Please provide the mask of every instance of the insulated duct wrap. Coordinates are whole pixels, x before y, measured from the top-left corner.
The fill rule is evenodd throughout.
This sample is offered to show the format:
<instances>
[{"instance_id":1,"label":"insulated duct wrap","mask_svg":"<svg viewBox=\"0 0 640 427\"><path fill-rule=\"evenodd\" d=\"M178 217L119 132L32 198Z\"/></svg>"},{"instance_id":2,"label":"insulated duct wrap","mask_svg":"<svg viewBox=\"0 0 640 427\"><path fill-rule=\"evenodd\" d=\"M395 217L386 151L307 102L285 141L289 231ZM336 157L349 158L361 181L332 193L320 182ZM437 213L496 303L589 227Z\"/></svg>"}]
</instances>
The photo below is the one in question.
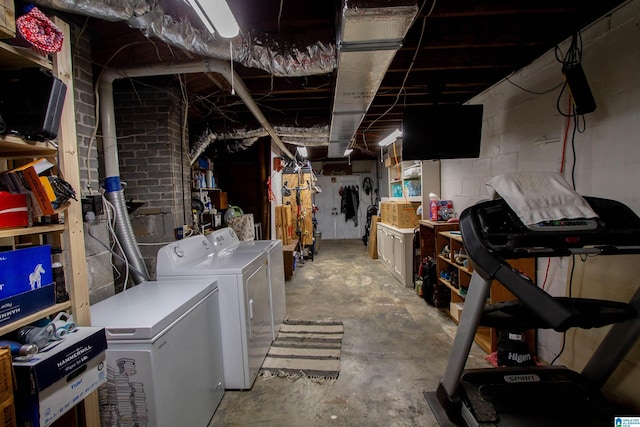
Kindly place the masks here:
<instances>
[{"instance_id":1,"label":"insulated duct wrap","mask_svg":"<svg viewBox=\"0 0 640 427\"><path fill-rule=\"evenodd\" d=\"M131 272L135 283L138 284L150 280L149 274L134 236L130 221L121 219L128 218L128 214L123 190L105 192L105 195L114 207L117 216L120 220L116 221L116 234L127 260L131 267Z\"/></svg>"},{"instance_id":2,"label":"insulated duct wrap","mask_svg":"<svg viewBox=\"0 0 640 427\"><path fill-rule=\"evenodd\" d=\"M130 27L140 29L148 37L155 37L168 44L196 54L218 59L233 60L247 67L261 69L276 76L285 77L306 76L331 73L336 67L336 48L334 44L318 42L306 44L302 47L293 40L278 42L267 35L249 32L231 39L232 54L229 47L230 40L218 38L193 26L184 16L184 12L176 10L174 2L131 0L106 1L102 0L34 0L40 6L109 21L126 21ZM165 9L172 12L166 14Z\"/></svg>"}]
</instances>

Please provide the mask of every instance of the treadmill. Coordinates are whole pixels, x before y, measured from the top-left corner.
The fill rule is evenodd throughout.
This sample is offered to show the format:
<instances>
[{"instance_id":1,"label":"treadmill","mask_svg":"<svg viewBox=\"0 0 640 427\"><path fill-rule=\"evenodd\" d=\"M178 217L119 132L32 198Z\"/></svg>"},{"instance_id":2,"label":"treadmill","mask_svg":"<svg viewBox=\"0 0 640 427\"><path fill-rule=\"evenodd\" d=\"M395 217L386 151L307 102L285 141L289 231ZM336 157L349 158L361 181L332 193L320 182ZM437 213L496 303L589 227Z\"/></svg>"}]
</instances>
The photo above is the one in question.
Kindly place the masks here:
<instances>
[{"instance_id":1,"label":"treadmill","mask_svg":"<svg viewBox=\"0 0 640 427\"><path fill-rule=\"evenodd\" d=\"M481 202L463 211L460 218L460 226L466 250L474 269L448 364L436 391L424 392L425 397L441 426L612 426L614 416L625 416L623 410L609 402L601 395L601 388L640 336L640 290L626 303L602 300L566 297L553 297L534 284L532 280L511 267L507 260L516 258L557 257L579 254L596 255L640 254L640 218L630 209L618 201L584 196L586 200L599 217L592 219L550 221L526 227L503 199ZM582 371L578 373L562 366L505 367L481 369L464 369L478 326L525 330L543 328L564 332L570 328L592 328L613 325ZM486 306L491 282L494 278L516 296L517 300Z\"/></svg>"}]
</instances>

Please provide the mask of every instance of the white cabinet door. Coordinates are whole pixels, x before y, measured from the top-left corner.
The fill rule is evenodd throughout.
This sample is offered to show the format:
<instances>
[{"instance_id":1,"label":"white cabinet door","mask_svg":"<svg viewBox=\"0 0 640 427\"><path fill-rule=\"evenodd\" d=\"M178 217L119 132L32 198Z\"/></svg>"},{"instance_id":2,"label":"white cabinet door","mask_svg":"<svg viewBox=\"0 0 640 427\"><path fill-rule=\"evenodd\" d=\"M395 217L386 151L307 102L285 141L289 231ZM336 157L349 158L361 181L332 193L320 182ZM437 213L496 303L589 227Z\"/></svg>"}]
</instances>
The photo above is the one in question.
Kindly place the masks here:
<instances>
[{"instance_id":1,"label":"white cabinet door","mask_svg":"<svg viewBox=\"0 0 640 427\"><path fill-rule=\"evenodd\" d=\"M394 270L399 277L404 280L406 276L405 265L404 240L404 236L392 234L393 255L393 259L392 263Z\"/></svg>"}]
</instances>

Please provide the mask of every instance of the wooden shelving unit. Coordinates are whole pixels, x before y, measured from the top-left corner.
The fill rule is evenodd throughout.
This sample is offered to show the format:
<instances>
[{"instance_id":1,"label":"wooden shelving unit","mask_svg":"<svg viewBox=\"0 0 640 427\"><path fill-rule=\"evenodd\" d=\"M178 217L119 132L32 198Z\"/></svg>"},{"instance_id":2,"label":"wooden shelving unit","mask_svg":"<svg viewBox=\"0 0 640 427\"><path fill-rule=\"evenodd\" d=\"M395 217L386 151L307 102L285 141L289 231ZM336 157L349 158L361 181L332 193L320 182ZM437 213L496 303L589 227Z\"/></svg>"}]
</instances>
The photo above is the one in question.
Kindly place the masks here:
<instances>
[{"instance_id":1,"label":"wooden shelving unit","mask_svg":"<svg viewBox=\"0 0 640 427\"><path fill-rule=\"evenodd\" d=\"M444 309L457 323L462 310L473 272L473 267L469 261L463 263L466 253L462 237L459 231L442 231L437 233L436 240L436 248L437 254L436 267L439 282L451 290L450 307ZM496 351L498 340L496 329L480 326L477 331L475 337L475 342L488 353ZM494 303L517 299L499 281L492 281L488 303ZM535 278L535 259L516 259L509 261L511 265L529 277ZM525 338L533 354L535 354L535 331L529 331L525 333Z\"/></svg>"},{"instance_id":2,"label":"wooden shelving unit","mask_svg":"<svg viewBox=\"0 0 640 427\"><path fill-rule=\"evenodd\" d=\"M72 77L72 58L70 44L71 36L68 24L58 18L52 18L55 25L64 32L64 41L62 51L48 58L37 54L28 49L9 45L0 41L0 69L4 70L28 67L40 67L48 70L65 83L67 89L56 146L50 142L38 142L25 140L15 136L5 136L0 138L0 169L6 168L12 161L21 159L26 160L42 157L56 158L59 172L79 195L80 183L74 100L74 87ZM66 282L70 297L68 302L57 304L32 315L4 326L0 328L0 335L6 334L30 323L62 311L68 311L73 314L75 322L81 326L90 326L90 308L81 202L74 201L60 213L63 222L26 228L9 228L0 230L0 238L5 245L16 247L27 237L33 241L42 240L53 242L61 247ZM100 425L97 394L94 392L83 401L83 410L77 412L84 415L83 424L89 426Z\"/></svg>"}]
</instances>

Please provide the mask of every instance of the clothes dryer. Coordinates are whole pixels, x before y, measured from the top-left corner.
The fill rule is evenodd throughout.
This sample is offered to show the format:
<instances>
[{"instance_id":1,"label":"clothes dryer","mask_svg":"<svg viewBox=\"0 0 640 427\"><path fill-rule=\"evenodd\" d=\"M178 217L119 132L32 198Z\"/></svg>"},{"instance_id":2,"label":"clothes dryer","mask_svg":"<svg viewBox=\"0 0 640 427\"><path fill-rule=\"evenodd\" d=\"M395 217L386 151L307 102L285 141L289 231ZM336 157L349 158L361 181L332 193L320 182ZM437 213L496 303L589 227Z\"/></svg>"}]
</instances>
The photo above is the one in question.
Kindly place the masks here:
<instances>
[{"instance_id":1,"label":"clothes dryer","mask_svg":"<svg viewBox=\"0 0 640 427\"><path fill-rule=\"evenodd\" d=\"M219 252L205 236L197 235L164 246L159 250L157 258L157 276L159 280L172 279L189 279L206 277L212 280L217 280L220 292L220 315L225 388L230 389L250 389L264 360L272 340L267 254L263 252Z\"/></svg>"},{"instance_id":2,"label":"clothes dryer","mask_svg":"<svg viewBox=\"0 0 640 427\"><path fill-rule=\"evenodd\" d=\"M229 227L226 227L215 231L206 236L214 245L219 252L266 252L268 258L269 278L269 285L271 305L271 322L272 338L274 341L286 316L286 306L285 283L283 252L282 240L263 240L241 241L233 229Z\"/></svg>"}]
</instances>

